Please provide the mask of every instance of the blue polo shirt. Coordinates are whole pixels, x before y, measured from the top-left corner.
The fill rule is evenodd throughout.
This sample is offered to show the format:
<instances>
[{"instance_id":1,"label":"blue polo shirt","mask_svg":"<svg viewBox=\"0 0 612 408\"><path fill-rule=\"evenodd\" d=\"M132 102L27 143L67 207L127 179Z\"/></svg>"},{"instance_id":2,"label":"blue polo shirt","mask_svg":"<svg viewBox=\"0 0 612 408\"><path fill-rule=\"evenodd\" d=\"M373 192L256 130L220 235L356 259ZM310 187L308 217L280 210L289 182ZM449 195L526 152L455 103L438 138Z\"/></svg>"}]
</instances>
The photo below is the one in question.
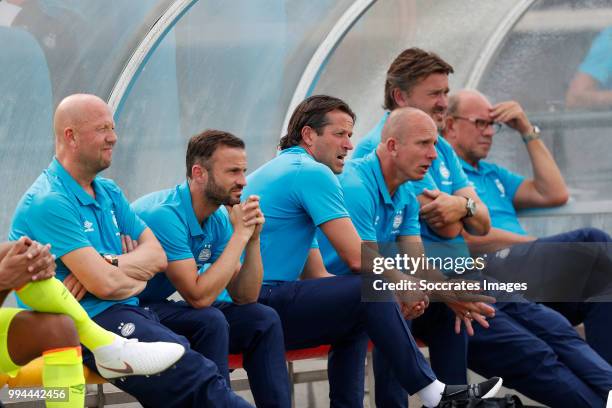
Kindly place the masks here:
<instances>
[{"instance_id":1,"label":"blue polo shirt","mask_svg":"<svg viewBox=\"0 0 612 408\"><path fill-rule=\"evenodd\" d=\"M233 233L233 229L226 208L222 205L201 224L198 221L193 209L190 191L187 181L170 189L154 192L144 196L132 203L132 208L147 224L152 230L165 251L169 262L193 258L196 263L199 273L203 273L220 257ZM146 288L138 297L143 301L158 301L166 299L177 290L164 273L157 275L149 281ZM216 300L231 302L231 297L225 289Z\"/></svg>"},{"instance_id":2,"label":"blue polo shirt","mask_svg":"<svg viewBox=\"0 0 612 408\"><path fill-rule=\"evenodd\" d=\"M520 224L513 204L513 200L517 190L524 180L523 177L495 164L480 160L476 169L461 158L460 159L462 166L476 192L481 199L488 207L492 225L493 227L505 230L526 236L526 233Z\"/></svg>"},{"instance_id":3,"label":"blue polo shirt","mask_svg":"<svg viewBox=\"0 0 612 408\"><path fill-rule=\"evenodd\" d=\"M579 71L587 74L591 76L599 82L602 88L607 89L612 89L612 27L608 27L599 33L594 40L588 53L584 60L579 67Z\"/></svg>"},{"instance_id":4,"label":"blue polo shirt","mask_svg":"<svg viewBox=\"0 0 612 408\"><path fill-rule=\"evenodd\" d=\"M79 248L92 247L101 254L122 254L122 248L120 234L128 235L133 239L138 239L146 227L145 223L132 211L127 200L118 186L111 180L96 176L92 184L95 194L95 198L88 194L63 167L55 157L50 165L35 181L18 203L9 234L9 240L16 240L25 235L41 243L48 243L52 245L51 251L57 258L56 276L62 281L70 272L59 258ZM91 318L117 303L137 305L139 300L134 296L124 300L102 300L88 293L80 302ZM20 306L24 305L19 301Z\"/></svg>"},{"instance_id":5,"label":"blue polo shirt","mask_svg":"<svg viewBox=\"0 0 612 408\"><path fill-rule=\"evenodd\" d=\"M418 236L420 232L418 217L419 205L409 183L402 184L391 197L385 183L378 157L374 151L363 158L349 161L339 179L344 192L345 202L352 221L356 228L359 235L363 241L386 242L395 242L399 236ZM320 249L326 267L329 272L338 275L350 274L351 271L338 255L325 235L319 229L317 236Z\"/></svg>"},{"instance_id":6,"label":"blue polo shirt","mask_svg":"<svg viewBox=\"0 0 612 408\"><path fill-rule=\"evenodd\" d=\"M386 111L375 127L368 132L360 141L357 145L352 155L352 159L358 159L366 156L376 149L381 140L382 131L385 124L391 112Z\"/></svg>"},{"instance_id":7,"label":"blue polo shirt","mask_svg":"<svg viewBox=\"0 0 612 408\"><path fill-rule=\"evenodd\" d=\"M275 281L290 281L297 280L302 272L318 226L328 221L349 216L344 203L343 193L338 179L327 166L316 161L302 147L296 146L282 151L273 159L260 167L247 177L247 185L244 191L245 196L256 194L260 196L260 206L267 219L261 234L261 249L264 272L264 283Z\"/></svg>"},{"instance_id":8,"label":"blue polo shirt","mask_svg":"<svg viewBox=\"0 0 612 408\"><path fill-rule=\"evenodd\" d=\"M451 194L460 189L469 186L469 182L467 177L462 168L458 158L451 145L442 137L439 134L436 145L437 157L433 162L431 166L423 180L410 182L415 195L421 194L424 189L435 190L437 189L446 193ZM357 147L353 156L355 158L364 156L375 149L380 142L382 130L390 112L386 112L379 122L360 142ZM437 242L448 243L452 246L456 246L460 247L460 244L465 242L461 236L449 240L438 236L429 228L425 222L421 222L421 235L425 244L428 242ZM465 250L459 251L463 256L467 250L467 246Z\"/></svg>"}]
</instances>

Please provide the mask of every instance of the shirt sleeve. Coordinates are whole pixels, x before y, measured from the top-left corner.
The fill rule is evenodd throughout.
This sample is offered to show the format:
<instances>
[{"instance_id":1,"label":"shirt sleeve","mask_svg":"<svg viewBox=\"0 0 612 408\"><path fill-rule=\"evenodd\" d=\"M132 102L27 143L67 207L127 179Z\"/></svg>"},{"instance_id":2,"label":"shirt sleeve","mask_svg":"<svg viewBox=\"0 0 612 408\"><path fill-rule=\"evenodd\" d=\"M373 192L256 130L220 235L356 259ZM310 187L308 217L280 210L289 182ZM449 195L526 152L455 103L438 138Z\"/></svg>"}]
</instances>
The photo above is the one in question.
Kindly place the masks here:
<instances>
[{"instance_id":1,"label":"shirt sleeve","mask_svg":"<svg viewBox=\"0 0 612 408\"><path fill-rule=\"evenodd\" d=\"M187 259L194 258L190 248L188 240L189 234L188 227L171 208L163 206L158 206L154 208L140 213L145 220L162 246L167 256L169 262Z\"/></svg>"},{"instance_id":2,"label":"shirt sleeve","mask_svg":"<svg viewBox=\"0 0 612 408\"><path fill-rule=\"evenodd\" d=\"M39 197L35 197L26 215L27 219L28 228L31 233L30 238L44 244L51 243L51 252L58 258L59 258L75 250L81 248L93 246L87 237L83 229L81 218L78 211L68 199L57 192ZM18 239L18 234L12 234L11 238Z\"/></svg>"},{"instance_id":3,"label":"shirt sleeve","mask_svg":"<svg viewBox=\"0 0 612 408\"><path fill-rule=\"evenodd\" d=\"M516 192L525 179L526 178L518 174L512 172L505 168L496 165L497 174L500 180L503 185L507 195L513 201Z\"/></svg>"},{"instance_id":4,"label":"shirt sleeve","mask_svg":"<svg viewBox=\"0 0 612 408\"><path fill-rule=\"evenodd\" d=\"M402 224L400 228L400 236L420 236L419 208L419 204L412 190L411 186L404 184L399 188L403 188L407 197L407 201L405 209L405 215Z\"/></svg>"},{"instance_id":5,"label":"shirt sleeve","mask_svg":"<svg viewBox=\"0 0 612 408\"><path fill-rule=\"evenodd\" d=\"M612 74L612 27L604 30L595 38L587 55L579 67L580 72L590 75L599 82L602 86L606 86L609 82Z\"/></svg>"},{"instance_id":6,"label":"shirt sleeve","mask_svg":"<svg viewBox=\"0 0 612 408\"><path fill-rule=\"evenodd\" d=\"M349 216L345 206L344 197L339 181L330 170L321 166L312 165L304 167L296 180L298 184L295 190L299 202L312 219L315 225L318 226L328 221Z\"/></svg>"}]
</instances>

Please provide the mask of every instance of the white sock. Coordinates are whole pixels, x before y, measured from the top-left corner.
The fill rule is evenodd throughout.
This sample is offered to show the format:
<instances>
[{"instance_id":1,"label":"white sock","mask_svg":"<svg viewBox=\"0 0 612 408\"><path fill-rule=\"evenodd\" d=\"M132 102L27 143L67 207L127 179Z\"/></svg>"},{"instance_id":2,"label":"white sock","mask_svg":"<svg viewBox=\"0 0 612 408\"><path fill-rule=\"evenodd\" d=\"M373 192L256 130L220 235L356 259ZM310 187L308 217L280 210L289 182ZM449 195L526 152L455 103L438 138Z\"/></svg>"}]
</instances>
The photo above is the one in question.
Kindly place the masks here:
<instances>
[{"instance_id":1,"label":"white sock","mask_svg":"<svg viewBox=\"0 0 612 408\"><path fill-rule=\"evenodd\" d=\"M438 380L436 378L432 383L420 390L416 393L419 397L424 406L429 407L434 407L439 404L446 385Z\"/></svg>"}]
</instances>

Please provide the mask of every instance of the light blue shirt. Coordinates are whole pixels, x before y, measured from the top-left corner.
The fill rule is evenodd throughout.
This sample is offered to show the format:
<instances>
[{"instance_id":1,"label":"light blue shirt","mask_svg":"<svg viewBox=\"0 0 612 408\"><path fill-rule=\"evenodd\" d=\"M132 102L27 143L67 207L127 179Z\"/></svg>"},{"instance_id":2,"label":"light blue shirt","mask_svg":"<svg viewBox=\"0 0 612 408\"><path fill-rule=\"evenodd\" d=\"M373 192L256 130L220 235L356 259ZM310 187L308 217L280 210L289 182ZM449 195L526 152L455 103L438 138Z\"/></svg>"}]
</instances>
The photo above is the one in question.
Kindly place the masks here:
<instances>
[{"instance_id":1,"label":"light blue shirt","mask_svg":"<svg viewBox=\"0 0 612 408\"><path fill-rule=\"evenodd\" d=\"M502 229L522 235L527 235L519 222L513 202L514 197L519 187L524 180L524 177L510 171L495 164L484 161L479 161L478 168L475 168L460 158L462 166L470 181L470 183L475 189L478 195L488 208L491 219L492 227Z\"/></svg>"},{"instance_id":2,"label":"light blue shirt","mask_svg":"<svg viewBox=\"0 0 612 408\"><path fill-rule=\"evenodd\" d=\"M358 159L366 156L376 149L381 140L382 131L385 124L391 112L386 111L375 127L368 132L360 141L357 145L352 155L352 159Z\"/></svg>"},{"instance_id":3,"label":"light blue shirt","mask_svg":"<svg viewBox=\"0 0 612 408\"><path fill-rule=\"evenodd\" d=\"M418 217L419 205L409 183L403 183L391 197L387 188L376 152L372 152L363 158L349 161L339 179L344 192L345 202L352 221L359 235L363 241L385 242L395 242L399 236L418 236L420 232ZM351 271L334 249L320 229L317 233L317 239L327 270L331 273L338 275L350 274Z\"/></svg>"},{"instance_id":4,"label":"light blue shirt","mask_svg":"<svg viewBox=\"0 0 612 408\"><path fill-rule=\"evenodd\" d=\"M588 53L584 60L579 67L579 71L589 75L598 81L602 88L607 89L612 89L612 27L608 27L599 33L594 40Z\"/></svg>"},{"instance_id":5,"label":"light blue shirt","mask_svg":"<svg viewBox=\"0 0 612 408\"><path fill-rule=\"evenodd\" d=\"M221 206L200 225L194 212L188 183L185 182L170 189L154 192L144 196L132 203L132 208L147 224L152 230L165 251L169 262L190 259L194 259L200 273L204 273L208 267L220 257L233 233L233 229L226 208ZM146 289L139 296L140 300L148 302L164 300L177 290L164 273L160 273L148 282ZM231 302L231 297L225 289L216 300Z\"/></svg>"},{"instance_id":6,"label":"light blue shirt","mask_svg":"<svg viewBox=\"0 0 612 408\"><path fill-rule=\"evenodd\" d=\"M122 254L121 234L128 235L133 239L138 239L146 227L145 223L132 211L127 200L118 186L111 180L96 176L92 184L95 194L95 198L88 194L63 167L55 157L50 165L35 181L18 203L9 235L9 240L16 240L25 235L41 243L48 243L52 245L51 251L57 258L56 263L57 267L56 272L58 279L63 280L70 272L59 258L79 248L92 247L101 254ZM117 303L137 305L139 300L134 296L124 300L101 300L88 292L80 302L91 318Z\"/></svg>"},{"instance_id":7,"label":"light blue shirt","mask_svg":"<svg viewBox=\"0 0 612 408\"><path fill-rule=\"evenodd\" d=\"M261 235L261 250L264 269L264 282L297 280L302 272L318 226L328 221L349 216L345 207L343 195L338 179L326 165L317 162L302 147L296 146L281 151L279 155L259 168L247 177L247 184L243 196L260 195L260 205L266 219Z\"/></svg>"}]
</instances>

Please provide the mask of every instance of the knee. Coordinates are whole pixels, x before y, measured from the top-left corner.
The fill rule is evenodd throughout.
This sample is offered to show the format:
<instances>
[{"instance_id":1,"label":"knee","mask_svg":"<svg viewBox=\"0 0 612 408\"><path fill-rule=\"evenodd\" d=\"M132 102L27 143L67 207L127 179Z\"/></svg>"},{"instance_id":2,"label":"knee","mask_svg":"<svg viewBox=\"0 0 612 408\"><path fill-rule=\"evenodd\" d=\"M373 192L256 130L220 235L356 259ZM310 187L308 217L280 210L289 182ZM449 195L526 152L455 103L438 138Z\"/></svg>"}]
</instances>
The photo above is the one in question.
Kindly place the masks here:
<instances>
[{"instance_id":1,"label":"knee","mask_svg":"<svg viewBox=\"0 0 612 408\"><path fill-rule=\"evenodd\" d=\"M249 319L258 330L263 332L272 331L282 331L282 326L280 318L275 309L258 303L254 303L243 306L249 317Z\"/></svg>"},{"instance_id":2,"label":"knee","mask_svg":"<svg viewBox=\"0 0 612 408\"><path fill-rule=\"evenodd\" d=\"M39 319L39 326L44 334L45 344L47 349L66 347L74 347L80 345L80 340L74 322L70 317L66 315L45 313L41 313Z\"/></svg>"},{"instance_id":3,"label":"knee","mask_svg":"<svg viewBox=\"0 0 612 408\"><path fill-rule=\"evenodd\" d=\"M612 238L605 232L599 229L595 228L591 228L587 228L581 229L582 238L583 242L608 242L612 241Z\"/></svg>"},{"instance_id":4,"label":"knee","mask_svg":"<svg viewBox=\"0 0 612 408\"><path fill-rule=\"evenodd\" d=\"M209 307L204 309L200 309L201 316L201 320L206 326L208 330L213 330L216 332L229 332L229 325L226 318L222 311L215 307Z\"/></svg>"}]
</instances>

